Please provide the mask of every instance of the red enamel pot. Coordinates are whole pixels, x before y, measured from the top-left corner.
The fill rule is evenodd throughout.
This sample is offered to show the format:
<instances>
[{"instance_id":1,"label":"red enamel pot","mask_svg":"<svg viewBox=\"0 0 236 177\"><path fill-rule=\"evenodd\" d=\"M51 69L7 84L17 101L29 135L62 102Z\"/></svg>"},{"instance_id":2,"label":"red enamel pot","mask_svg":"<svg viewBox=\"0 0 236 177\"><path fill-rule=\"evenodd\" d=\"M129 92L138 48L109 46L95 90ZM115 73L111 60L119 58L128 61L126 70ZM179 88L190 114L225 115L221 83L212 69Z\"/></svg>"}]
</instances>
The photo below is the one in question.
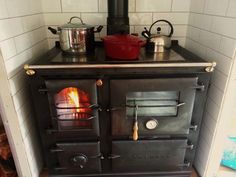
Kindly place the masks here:
<instances>
[{"instance_id":1,"label":"red enamel pot","mask_svg":"<svg viewBox=\"0 0 236 177\"><path fill-rule=\"evenodd\" d=\"M140 53L140 51L141 47L145 45L146 42L140 38L136 36L127 34L127 35L120 34L116 34L114 35L109 35L102 38L104 44L106 56L112 59L125 60L133 60L137 59Z\"/></svg>"}]
</instances>

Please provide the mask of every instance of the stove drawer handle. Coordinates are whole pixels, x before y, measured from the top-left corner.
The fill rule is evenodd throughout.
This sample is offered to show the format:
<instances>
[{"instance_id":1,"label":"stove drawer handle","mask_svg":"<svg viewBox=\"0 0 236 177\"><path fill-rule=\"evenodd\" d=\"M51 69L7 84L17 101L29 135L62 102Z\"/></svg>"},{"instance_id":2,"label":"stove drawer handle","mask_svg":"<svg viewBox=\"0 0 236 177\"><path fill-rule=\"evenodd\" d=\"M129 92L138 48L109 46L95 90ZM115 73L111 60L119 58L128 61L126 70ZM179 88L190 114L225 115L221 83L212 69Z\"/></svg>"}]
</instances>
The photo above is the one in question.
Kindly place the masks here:
<instances>
[{"instance_id":1,"label":"stove drawer handle","mask_svg":"<svg viewBox=\"0 0 236 177\"><path fill-rule=\"evenodd\" d=\"M190 167L191 163L189 162L185 162L187 163L179 164L178 167Z\"/></svg>"},{"instance_id":2,"label":"stove drawer handle","mask_svg":"<svg viewBox=\"0 0 236 177\"><path fill-rule=\"evenodd\" d=\"M65 167L55 167L54 170L57 171L67 170L69 168Z\"/></svg>"},{"instance_id":3,"label":"stove drawer handle","mask_svg":"<svg viewBox=\"0 0 236 177\"><path fill-rule=\"evenodd\" d=\"M108 157L108 159L116 159L122 157L120 155L110 154Z\"/></svg>"},{"instance_id":4,"label":"stove drawer handle","mask_svg":"<svg viewBox=\"0 0 236 177\"><path fill-rule=\"evenodd\" d=\"M63 151L65 150L56 148L54 149L50 149L50 152L52 153L65 152Z\"/></svg>"}]
</instances>

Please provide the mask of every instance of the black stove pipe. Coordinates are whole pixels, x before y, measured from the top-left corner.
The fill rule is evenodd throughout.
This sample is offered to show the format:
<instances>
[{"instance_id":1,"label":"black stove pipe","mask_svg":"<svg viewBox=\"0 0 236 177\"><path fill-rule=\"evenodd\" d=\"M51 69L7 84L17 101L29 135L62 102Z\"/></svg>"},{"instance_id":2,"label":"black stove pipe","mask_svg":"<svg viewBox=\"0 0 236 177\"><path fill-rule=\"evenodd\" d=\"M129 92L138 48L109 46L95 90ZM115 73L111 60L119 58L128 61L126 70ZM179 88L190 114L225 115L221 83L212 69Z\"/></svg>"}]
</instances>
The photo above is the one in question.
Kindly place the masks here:
<instances>
[{"instance_id":1,"label":"black stove pipe","mask_svg":"<svg viewBox=\"0 0 236 177\"><path fill-rule=\"evenodd\" d=\"M107 33L108 35L113 34L129 34L129 27L128 8L128 0L107 0L108 5L108 9L107 28Z\"/></svg>"}]
</instances>

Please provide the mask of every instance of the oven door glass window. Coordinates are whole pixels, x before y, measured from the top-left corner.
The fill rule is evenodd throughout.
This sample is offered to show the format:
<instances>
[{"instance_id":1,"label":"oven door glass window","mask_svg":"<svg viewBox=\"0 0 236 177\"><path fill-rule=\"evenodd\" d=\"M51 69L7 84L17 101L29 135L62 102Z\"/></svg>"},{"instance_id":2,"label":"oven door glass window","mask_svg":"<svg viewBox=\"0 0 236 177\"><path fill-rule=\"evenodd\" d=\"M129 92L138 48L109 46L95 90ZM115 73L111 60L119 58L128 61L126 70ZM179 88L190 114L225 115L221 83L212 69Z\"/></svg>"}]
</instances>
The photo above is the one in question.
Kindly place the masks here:
<instances>
[{"instance_id":1,"label":"oven door glass window","mask_svg":"<svg viewBox=\"0 0 236 177\"><path fill-rule=\"evenodd\" d=\"M126 98L126 116L130 118L131 118L135 115L135 111L137 111L137 115L140 117L144 117L163 116L176 116L177 114L179 103L179 92L175 91L157 91L155 92L131 92L127 93Z\"/></svg>"},{"instance_id":2,"label":"oven door glass window","mask_svg":"<svg viewBox=\"0 0 236 177\"><path fill-rule=\"evenodd\" d=\"M90 79L85 80L46 80L46 87L48 91L48 98L50 107L53 131L75 131L77 134L85 136L95 135L99 135L99 125L98 120L99 116L98 112L99 106L97 102L97 91L96 80Z\"/></svg>"},{"instance_id":3,"label":"oven door glass window","mask_svg":"<svg viewBox=\"0 0 236 177\"><path fill-rule=\"evenodd\" d=\"M78 88L73 87L69 87L62 90L57 94L54 96L56 112L57 112L57 120L59 121L60 129L72 127L87 128L91 129L92 124L91 123L90 119L94 118L93 114L92 113L91 104L89 94Z\"/></svg>"}]
</instances>

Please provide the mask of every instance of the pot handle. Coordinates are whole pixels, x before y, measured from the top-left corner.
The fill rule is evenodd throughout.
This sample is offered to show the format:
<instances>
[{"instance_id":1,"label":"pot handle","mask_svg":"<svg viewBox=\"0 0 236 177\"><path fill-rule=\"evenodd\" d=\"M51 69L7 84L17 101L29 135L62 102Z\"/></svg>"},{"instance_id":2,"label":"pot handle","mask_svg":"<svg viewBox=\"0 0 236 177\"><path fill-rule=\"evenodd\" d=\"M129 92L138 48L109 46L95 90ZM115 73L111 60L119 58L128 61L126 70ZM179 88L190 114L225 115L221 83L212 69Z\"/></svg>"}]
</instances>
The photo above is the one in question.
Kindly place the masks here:
<instances>
[{"instance_id":1,"label":"pot handle","mask_svg":"<svg viewBox=\"0 0 236 177\"><path fill-rule=\"evenodd\" d=\"M57 34L57 30L51 27L48 27L48 31L49 29L53 34Z\"/></svg>"},{"instance_id":2,"label":"pot handle","mask_svg":"<svg viewBox=\"0 0 236 177\"><path fill-rule=\"evenodd\" d=\"M173 35L174 31L173 25L168 21L163 19L160 20L158 20L153 23L150 27L149 29L149 33L151 33L151 30L154 25L159 22L164 22L168 24L171 28L171 31L169 35L167 36L170 37Z\"/></svg>"},{"instance_id":3,"label":"pot handle","mask_svg":"<svg viewBox=\"0 0 236 177\"><path fill-rule=\"evenodd\" d=\"M104 26L100 25L95 29L97 30L94 30L94 33L98 33L102 31L101 30L104 28L102 27Z\"/></svg>"},{"instance_id":4,"label":"pot handle","mask_svg":"<svg viewBox=\"0 0 236 177\"><path fill-rule=\"evenodd\" d=\"M79 17L77 16L76 16L72 16L74 17L71 17L69 23L68 21L68 25L70 23L71 24L73 19L75 19L76 18L80 20L81 24L85 25L84 24L83 20Z\"/></svg>"}]
</instances>

